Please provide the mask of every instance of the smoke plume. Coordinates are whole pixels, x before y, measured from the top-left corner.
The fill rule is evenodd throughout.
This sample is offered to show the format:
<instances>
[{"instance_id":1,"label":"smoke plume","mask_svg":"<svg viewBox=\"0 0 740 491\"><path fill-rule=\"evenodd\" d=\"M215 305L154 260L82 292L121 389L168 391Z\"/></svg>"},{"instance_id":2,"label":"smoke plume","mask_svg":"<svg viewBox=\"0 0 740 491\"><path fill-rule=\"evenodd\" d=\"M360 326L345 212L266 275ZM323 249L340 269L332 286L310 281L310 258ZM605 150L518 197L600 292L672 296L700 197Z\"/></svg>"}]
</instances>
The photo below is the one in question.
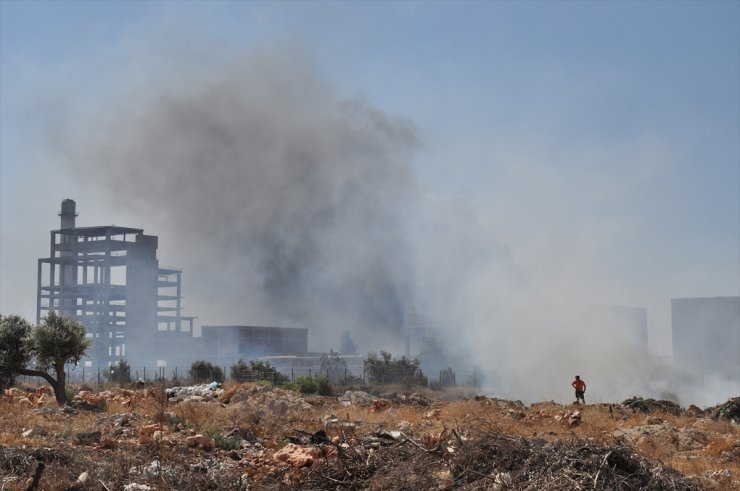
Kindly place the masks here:
<instances>
[{"instance_id":1,"label":"smoke plume","mask_svg":"<svg viewBox=\"0 0 740 491\"><path fill-rule=\"evenodd\" d=\"M160 255L184 268L189 310L207 324L228 323L310 327L312 341L362 326L374 339L400 334L407 287L411 273L405 226L407 213L417 205L417 190L410 163L417 143L415 128L409 121L388 115L362 100L343 100L300 58L280 51L264 50L232 58L216 69L173 85L167 76L102 112L86 130L94 133L70 147L70 157L80 175L91 177L90 184L110 190L116 206L132 210L155 228L146 231L160 236Z\"/></svg>"},{"instance_id":2,"label":"smoke plume","mask_svg":"<svg viewBox=\"0 0 740 491\"><path fill-rule=\"evenodd\" d=\"M596 148L573 155L564 152L553 161L532 164L514 154L501 173L513 187L508 192L502 184L484 207L467 198L426 190L415 176L414 157L420 141L411 121L387 114L367 101L342 95L303 54L283 49L259 49L251 52L210 58L206 65L199 65L200 56L179 53L161 67L131 65L134 77L123 81L115 97L68 128L57 138L64 156L100 200L108 200L137 226L158 237L161 265L183 267L187 314L199 316L198 324L243 324L309 328L309 350L337 349L341 332L351 331L361 353L384 348L401 355L404 324L411 318L421 323L443 348L445 359L424 361L435 370L450 364L473 375L496 395L531 401L545 399L566 400L571 396L570 381L577 372L589 383L588 402L619 400L635 394L660 395L661 388L652 382L644 330L624 332L625 324L610 322L598 307L614 303L640 306L641 293L610 271L614 258L620 258L630 216L604 215L604 209L619 210L630 204L621 189L641 183L628 166L606 179L595 173L586 188L573 175L552 171L575 159L575 172L586 174L592 161L606 158ZM638 148L639 158L615 151L613 162L656 160L651 150ZM544 148L535 150L535 159L553 159ZM87 202L78 201L82 226Z\"/></svg>"}]
</instances>

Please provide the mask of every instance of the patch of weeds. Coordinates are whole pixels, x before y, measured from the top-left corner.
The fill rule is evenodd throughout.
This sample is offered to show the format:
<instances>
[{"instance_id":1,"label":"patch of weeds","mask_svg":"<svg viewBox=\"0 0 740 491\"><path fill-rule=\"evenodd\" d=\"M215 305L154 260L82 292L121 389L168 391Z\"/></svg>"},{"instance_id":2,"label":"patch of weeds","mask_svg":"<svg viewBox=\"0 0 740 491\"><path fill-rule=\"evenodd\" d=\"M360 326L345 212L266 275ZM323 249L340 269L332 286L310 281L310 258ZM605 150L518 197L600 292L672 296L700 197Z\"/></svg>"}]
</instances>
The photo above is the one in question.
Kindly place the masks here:
<instances>
[{"instance_id":1,"label":"patch of weeds","mask_svg":"<svg viewBox=\"0 0 740 491\"><path fill-rule=\"evenodd\" d=\"M214 438L216 448L227 450L238 450L242 448L242 438L238 436L226 437L217 434Z\"/></svg>"},{"instance_id":2,"label":"patch of weeds","mask_svg":"<svg viewBox=\"0 0 740 491\"><path fill-rule=\"evenodd\" d=\"M212 438L216 438L221 436L221 430L222 430L221 426L215 423L207 423L201 427L201 434L207 437Z\"/></svg>"},{"instance_id":3,"label":"patch of weeds","mask_svg":"<svg viewBox=\"0 0 740 491\"><path fill-rule=\"evenodd\" d=\"M65 393L69 401L73 401L71 400L78 394L79 390L77 387L71 386L65 386Z\"/></svg>"},{"instance_id":4,"label":"patch of weeds","mask_svg":"<svg viewBox=\"0 0 740 491\"><path fill-rule=\"evenodd\" d=\"M298 377L294 383L302 394L308 394L331 395L331 387L327 378L323 377Z\"/></svg>"},{"instance_id":5,"label":"patch of weeds","mask_svg":"<svg viewBox=\"0 0 740 491\"><path fill-rule=\"evenodd\" d=\"M298 392L299 390L298 384L294 382L286 382L284 383L279 385L279 388L284 390L288 390Z\"/></svg>"},{"instance_id":6,"label":"patch of weeds","mask_svg":"<svg viewBox=\"0 0 740 491\"><path fill-rule=\"evenodd\" d=\"M185 428L188 428L189 426L188 420L182 417L170 414L166 414L163 422L165 425L174 427L175 426L180 425Z\"/></svg>"}]
</instances>

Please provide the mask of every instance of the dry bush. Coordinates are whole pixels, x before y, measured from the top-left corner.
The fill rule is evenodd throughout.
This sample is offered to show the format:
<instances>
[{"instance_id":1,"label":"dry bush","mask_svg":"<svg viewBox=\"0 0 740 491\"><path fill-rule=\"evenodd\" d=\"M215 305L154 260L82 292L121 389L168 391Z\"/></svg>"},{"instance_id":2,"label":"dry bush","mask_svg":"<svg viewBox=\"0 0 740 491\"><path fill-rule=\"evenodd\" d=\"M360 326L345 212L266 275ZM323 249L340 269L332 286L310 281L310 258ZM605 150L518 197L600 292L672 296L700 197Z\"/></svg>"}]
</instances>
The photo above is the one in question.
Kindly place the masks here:
<instances>
[{"instance_id":1,"label":"dry bush","mask_svg":"<svg viewBox=\"0 0 740 491\"><path fill-rule=\"evenodd\" d=\"M737 439L726 436L720 436L718 437L710 438L706 450L706 454L717 457L721 456L722 452L732 451L735 443Z\"/></svg>"}]
</instances>

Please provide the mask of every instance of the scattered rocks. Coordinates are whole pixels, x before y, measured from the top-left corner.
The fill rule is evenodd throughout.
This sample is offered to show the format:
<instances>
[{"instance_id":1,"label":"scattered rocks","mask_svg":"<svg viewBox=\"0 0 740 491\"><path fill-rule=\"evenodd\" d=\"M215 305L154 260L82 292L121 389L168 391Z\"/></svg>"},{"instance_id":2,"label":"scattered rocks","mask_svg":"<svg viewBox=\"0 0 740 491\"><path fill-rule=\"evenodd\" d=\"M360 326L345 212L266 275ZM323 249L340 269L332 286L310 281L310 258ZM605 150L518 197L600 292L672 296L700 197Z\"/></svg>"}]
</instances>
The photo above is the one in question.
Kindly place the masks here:
<instances>
[{"instance_id":1,"label":"scattered rocks","mask_svg":"<svg viewBox=\"0 0 740 491\"><path fill-rule=\"evenodd\" d=\"M322 457L323 454L320 448L314 447L302 447L296 444L288 443L272 456L277 460L285 462L291 466L296 468L300 468L310 466L318 459Z\"/></svg>"},{"instance_id":2,"label":"scattered rocks","mask_svg":"<svg viewBox=\"0 0 740 491\"><path fill-rule=\"evenodd\" d=\"M146 444L156 439L154 437L155 432L161 431L162 427L158 424L151 424L143 426L139 430L139 444Z\"/></svg>"},{"instance_id":3,"label":"scattered rocks","mask_svg":"<svg viewBox=\"0 0 740 491\"><path fill-rule=\"evenodd\" d=\"M708 471L705 476L715 482L722 487L729 487L732 482L732 472L728 469L724 469L719 471Z\"/></svg>"},{"instance_id":4,"label":"scattered rocks","mask_svg":"<svg viewBox=\"0 0 740 491\"><path fill-rule=\"evenodd\" d=\"M91 410L103 410L106 406L106 396L103 394L94 394L88 391L79 391L74 397L71 402L72 406L78 409Z\"/></svg>"},{"instance_id":5,"label":"scattered rocks","mask_svg":"<svg viewBox=\"0 0 740 491\"><path fill-rule=\"evenodd\" d=\"M123 489L125 491L150 491L153 489L149 486L144 484L133 483L132 483L125 485Z\"/></svg>"},{"instance_id":6,"label":"scattered rocks","mask_svg":"<svg viewBox=\"0 0 740 491\"><path fill-rule=\"evenodd\" d=\"M363 406L372 404L375 400L379 399L377 397L367 393L363 391L351 391L347 390L343 395L338 398L339 403L344 406L355 405Z\"/></svg>"},{"instance_id":7,"label":"scattered rocks","mask_svg":"<svg viewBox=\"0 0 740 491\"><path fill-rule=\"evenodd\" d=\"M432 400L425 396L419 393L413 393L409 395L401 395L399 398L401 402L405 403L409 403L424 407L428 406L432 404Z\"/></svg>"},{"instance_id":8,"label":"scattered rocks","mask_svg":"<svg viewBox=\"0 0 740 491\"><path fill-rule=\"evenodd\" d=\"M188 437L184 440L189 447L199 447L205 450L212 450L215 446L215 442L213 438L206 437L200 434L196 434L196 435Z\"/></svg>"},{"instance_id":9,"label":"scattered rocks","mask_svg":"<svg viewBox=\"0 0 740 491\"><path fill-rule=\"evenodd\" d=\"M99 443L102 435L100 431L95 431L91 432L85 432L76 434L74 438L74 443L77 445L93 445Z\"/></svg>"},{"instance_id":10,"label":"scattered rocks","mask_svg":"<svg viewBox=\"0 0 740 491\"><path fill-rule=\"evenodd\" d=\"M652 424L617 430L612 433L612 436L619 441L639 446L649 445L653 447L673 448L679 451L684 451L701 450L705 448L708 442L706 434L692 427L677 429L667 422L663 422L659 424Z\"/></svg>"},{"instance_id":11,"label":"scattered rocks","mask_svg":"<svg viewBox=\"0 0 740 491\"><path fill-rule=\"evenodd\" d=\"M89 472L84 472L79 475L76 481L69 485L66 489L66 491L72 491L77 490L84 489L85 485L89 479Z\"/></svg>"},{"instance_id":12,"label":"scattered rocks","mask_svg":"<svg viewBox=\"0 0 740 491\"><path fill-rule=\"evenodd\" d=\"M372 411L377 412L382 412L386 410L391 407L391 401L383 399L377 399L372 401Z\"/></svg>"},{"instance_id":13,"label":"scattered rocks","mask_svg":"<svg viewBox=\"0 0 740 491\"><path fill-rule=\"evenodd\" d=\"M582 421L582 416L581 411L577 410L569 410L564 412L553 417L554 421L560 421L561 423L570 427L574 427L580 425Z\"/></svg>"},{"instance_id":14,"label":"scattered rocks","mask_svg":"<svg viewBox=\"0 0 740 491\"><path fill-rule=\"evenodd\" d=\"M36 428L28 429L22 432L21 436L24 438L39 437L43 437L48 435L48 433L44 428L38 427L34 427Z\"/></svg>"}]
</instances>

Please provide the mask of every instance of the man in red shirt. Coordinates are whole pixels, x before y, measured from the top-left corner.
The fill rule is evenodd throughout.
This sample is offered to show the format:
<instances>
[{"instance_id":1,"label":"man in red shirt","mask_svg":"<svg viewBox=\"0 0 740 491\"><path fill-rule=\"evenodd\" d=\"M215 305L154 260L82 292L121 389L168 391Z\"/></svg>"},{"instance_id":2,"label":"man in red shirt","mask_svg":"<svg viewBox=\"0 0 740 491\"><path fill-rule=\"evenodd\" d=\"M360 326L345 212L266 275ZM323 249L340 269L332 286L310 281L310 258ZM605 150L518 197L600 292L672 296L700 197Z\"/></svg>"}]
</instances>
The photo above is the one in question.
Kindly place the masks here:
<instances>
[{"instance_id":1,"label":"man in red shirt","mask_svg":"<svg viewBox=\"0 0 740 491\"><path fill-rule=\"evenodd\" d=\"M575 403L579 405L579 399L585 406L585 400L584 396L586 388L586 383L580 379L580 376L576 375L574 380L571 385L574 387L575 391L576 399Z\"/></svg>"}]
</instances>

